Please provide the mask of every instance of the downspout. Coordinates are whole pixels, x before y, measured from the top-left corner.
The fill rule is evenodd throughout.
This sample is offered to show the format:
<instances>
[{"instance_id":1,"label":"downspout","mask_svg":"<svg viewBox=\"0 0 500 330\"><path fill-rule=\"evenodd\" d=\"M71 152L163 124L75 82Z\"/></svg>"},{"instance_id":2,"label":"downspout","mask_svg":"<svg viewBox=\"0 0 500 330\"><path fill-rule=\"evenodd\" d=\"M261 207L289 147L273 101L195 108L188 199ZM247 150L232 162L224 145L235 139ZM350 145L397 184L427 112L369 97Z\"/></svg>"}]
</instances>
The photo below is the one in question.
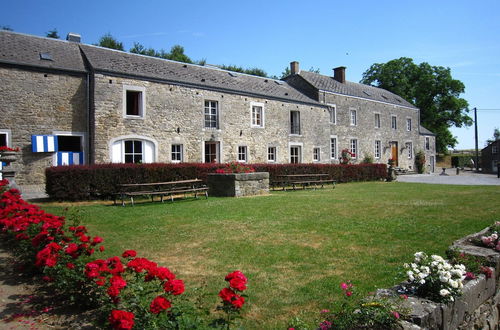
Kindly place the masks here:
<instances>
[{"instance_id":1,"label":"downspout","mask_svg":"<svg viewBox=\"0 0 500 330\"><path fill-rule=\"evenodd\" d=\"M86 71L86 85L87 83L86 95L87 109L86 116L88 128L87 147L88 152L87 159L87 164L91 165L95 163L95 82L94 71L81 47L80 46L80 51L85 65Z\"/></svg>"}]
</instances>

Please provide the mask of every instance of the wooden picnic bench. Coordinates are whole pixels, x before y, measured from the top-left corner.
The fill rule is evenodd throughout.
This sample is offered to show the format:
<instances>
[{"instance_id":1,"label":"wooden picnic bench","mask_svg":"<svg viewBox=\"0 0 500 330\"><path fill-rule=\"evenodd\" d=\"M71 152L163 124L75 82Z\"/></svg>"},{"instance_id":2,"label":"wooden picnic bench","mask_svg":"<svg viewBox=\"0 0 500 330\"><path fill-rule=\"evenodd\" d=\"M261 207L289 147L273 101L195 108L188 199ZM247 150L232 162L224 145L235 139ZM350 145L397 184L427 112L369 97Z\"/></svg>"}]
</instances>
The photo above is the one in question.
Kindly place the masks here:
<instances>
[{"instance_id":1,"label":"wooden picnic bench","mask_svg":"<svg viewBox=\"0 0 500 330\"><path fill-rule=\"evenodd\" d=\"M134 205L134 196L150 196L153 203L154 199L154 196L159 196L162 203L165 196L169 196L172 202L175 195L194 193L194 197L197 198L199 193L204 193L206 198L208 198L208 187L199 179L191 179L189 180L185 180L164 182L146 183L122 184L118 185L120 191L115 194L114 204L116 205L117 196L121 198L122 206L125 206L125 198L129 196L132 206Z\"/></svg>"},{"instance_id":2,"label":"wooden picnic bench","mask_svg":"<svg viewBox=\"0 0 500 330\"><path fill-rule=\"evenodd\" d=\"M333 184L334 189L337 181L330 178L328 174L291 174L289 175L277 175L278 180L273 181L271 185L273 190L277 187L281 187L284 191L286 188L291 186L295 191L297 186L302 186L303 189L306 189L306 187L313 186L315 190L319 186L324 187L324 184Z\"/></svg>"}]
</instances>

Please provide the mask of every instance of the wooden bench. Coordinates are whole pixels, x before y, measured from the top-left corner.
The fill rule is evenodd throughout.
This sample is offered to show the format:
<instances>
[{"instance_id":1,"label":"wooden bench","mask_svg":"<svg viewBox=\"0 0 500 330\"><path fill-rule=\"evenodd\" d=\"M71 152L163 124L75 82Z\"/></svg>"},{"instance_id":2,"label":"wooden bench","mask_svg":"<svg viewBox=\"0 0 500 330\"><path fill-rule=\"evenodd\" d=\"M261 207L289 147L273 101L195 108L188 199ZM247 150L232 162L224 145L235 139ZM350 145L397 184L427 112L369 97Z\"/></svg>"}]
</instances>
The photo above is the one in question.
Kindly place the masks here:
<instances>
[{"instance_id":1,"label":"wooden bench","mask_svg":"<svg viewBox=\"0 0 500 330\"><path fill-rule=\"evenodd\" d=\"M115 194L114 202L115 206L117 198L120 197L123 206L125 206L125 199L126 197L130 198L132 206L134 205L134 196L150 196L153 203L154 199L154 196L159 196L162 203L165 197L170 197L171 201L173 201L175 195L194 193L194 197L197 198L199 193L204 193L206 198L208 198L208 187L204 185L202 180L198 179L193 179L189 180L185 180L165 182L147 183L123 184L118 185L120 191Z\"/></svg>"},{"instance_id":2,"label":"wooden bench","mask_svg":"<svg viewBox=\"0 0 500 330\"><path fill-rule=\"evenodd\" d=\"M281 175L277 176L278 180L274 180L271 184L273 190L277 187L281 187L284 191L286 188L291 186L293 190L296 190L297 186L302 186L303 190L310 186L314 186L314 189L317 189L319 185L323 189L325 184L332 184L334 189L336 184L336 180L330 179L328 174L294 174L290 175Z\"/></svg>"}]
</instances>

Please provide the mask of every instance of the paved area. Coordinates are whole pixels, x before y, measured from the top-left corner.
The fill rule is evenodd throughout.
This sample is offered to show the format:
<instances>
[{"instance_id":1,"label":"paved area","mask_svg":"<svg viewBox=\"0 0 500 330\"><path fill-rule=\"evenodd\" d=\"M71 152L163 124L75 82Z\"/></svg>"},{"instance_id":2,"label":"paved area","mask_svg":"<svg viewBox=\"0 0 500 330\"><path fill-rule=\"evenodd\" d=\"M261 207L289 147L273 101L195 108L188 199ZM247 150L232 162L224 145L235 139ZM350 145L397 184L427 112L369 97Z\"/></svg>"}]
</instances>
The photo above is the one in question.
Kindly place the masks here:
<instances>
[{"instance_id":1,"label":"paved area","mask_svg":"<svg viewBox=\"0 0 500 330\"><path fill-rule=\"evenodd\" d=\"M402 182L429 183L427 184L441 184L464 185L500 185L500 178L498 178L496 174L489 174L477 173L470 171L461 171L457 176L455 168L449 168L444 172L448 175L441 175L442 172L438 173L427 174L401 175L397 177L397 181Z\"/></svg>"}]
</instances>

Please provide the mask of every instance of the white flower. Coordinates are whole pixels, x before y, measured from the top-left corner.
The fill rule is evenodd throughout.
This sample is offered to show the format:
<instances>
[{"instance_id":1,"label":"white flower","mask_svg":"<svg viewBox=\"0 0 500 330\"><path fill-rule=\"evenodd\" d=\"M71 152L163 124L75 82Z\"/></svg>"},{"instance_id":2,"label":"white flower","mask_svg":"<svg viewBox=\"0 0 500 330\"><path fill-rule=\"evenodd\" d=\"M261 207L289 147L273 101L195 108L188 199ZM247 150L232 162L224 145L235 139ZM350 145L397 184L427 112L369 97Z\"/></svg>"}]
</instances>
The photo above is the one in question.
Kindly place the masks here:
<instances>
[{"instance_id":1,"label":"white flower","mask_svg":"<svg viewBox=\"0 0 500 330\"><path fill-rule=\"evenodd\" d=\"M491 235L491 238L495 239L494 240L498 239L498 235L495 233Z\"/></svg>"},{"instance_id":2,"label":"white flower","mask_svg":"<svg viewBox=\"0 0 500 330\"><path fill-rule=\"evenodd\" d=\"M414 254L415 258L416 259L421 259L425 257L425 253L423 252L418 252ZM416 260L418 261L420 260Z\"/></svg>"},{"instance_id":3,"label":"white flower","mask_svg":"<svg viewBox=\"0 0 500 330\"><path fill-rule=\"evenodd\" d=\"M439 293L441 296L445 297L449 295L451 293L446 289L441 289Z\"/></svg>"},{"instance_id":4,"label":"white flower","mask_svg":"<svg viewBox=\"0 0 500 330\"><path fill-rule=\"evenodd\" d=\"M425 284L426 281L423 279L422 279L418 282L422 285Z\"/></svg>"},{"instance_id":5,"label":"white flower","mask_svg":"<svg viewBox=\"0 0 500 330\"><path fill-rule=\"evenodd\" d=\"M451 286L451 287L455 288L455 289L459 287L459 282L454 280L451 280L450 278L449 283Z\"/></svg>"},{"instance_id":6,"label":"white flower","mask_svg":"<svg viewBox=\"0 0 500 330\"><path fill-rule=\"evenodd\" d=\"M441 256L437 255L433 255L431 256L432 260L439 262L444 262L444 260Z\"/></svg>"}]
</instances>

